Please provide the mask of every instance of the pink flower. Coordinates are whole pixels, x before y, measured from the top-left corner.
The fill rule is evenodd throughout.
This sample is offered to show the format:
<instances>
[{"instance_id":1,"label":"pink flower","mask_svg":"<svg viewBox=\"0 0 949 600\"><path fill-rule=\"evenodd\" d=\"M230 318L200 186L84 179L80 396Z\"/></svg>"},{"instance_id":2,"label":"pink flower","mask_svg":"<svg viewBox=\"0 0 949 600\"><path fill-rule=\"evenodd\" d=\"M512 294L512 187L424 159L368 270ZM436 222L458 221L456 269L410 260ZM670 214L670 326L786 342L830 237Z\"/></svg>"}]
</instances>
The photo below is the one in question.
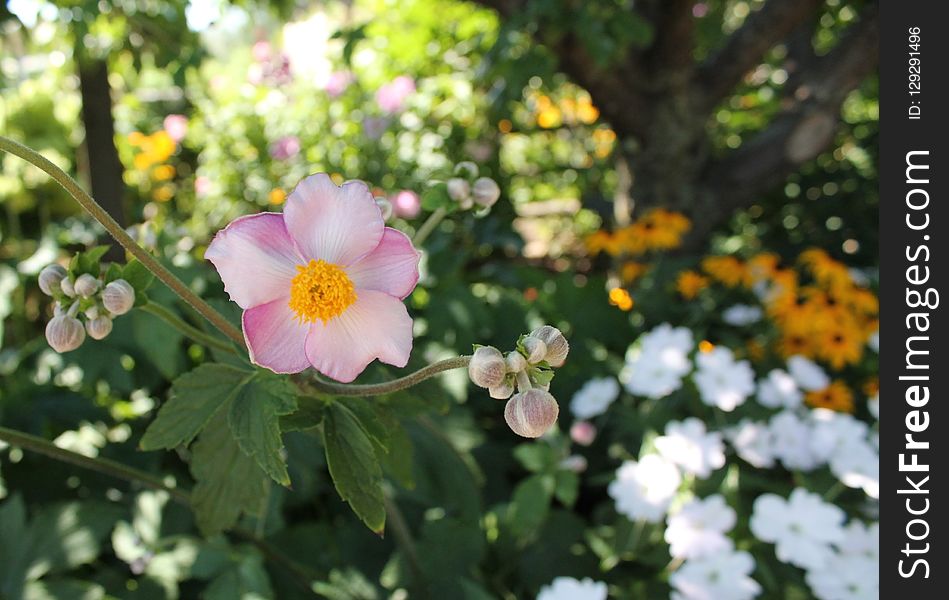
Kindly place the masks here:
<instances>
[{"instance_id":1,"label":"pink flower","mask_svg":"<svg viewBox=\"0 0 949 600\"><path fill-rule=\"evenodd\" d=\"M184 115L176 114L171 114L166 116L163 122L163 127L166 132L175 142L179 142L186 136L188 129L188 119Z\"/></svg>"},{"instance_id":2,"label":"pink flower","mask_svg":"<svg viewBox=\"0 0 949 600\"><path fill-rule=\"evenodd\" d=\"M294 157L300 152L301 146L299 138L291 135L282 137L275 141L270 146L269 151L272 158L283 161Z\"/></svg>"},{"instance_id":3,"label":"pink flower","mask_svg":"<svg viewBox=\"0 0 949 600\"><path fill-rule=\"evenodd\" d=\"M421 210L421 201L419 196L415 192L408 190L401 190L393 197L392 202L394 213L397 217L408 219L412 219L418 216Z\"/></svg>"},{"instance_id":4,"label":"pink flower","mask_svg":"<svg viewBox=\"0 0 949 600\"><path fill-rule=\"evenodd\" d=\"M354 77L352 73L347 71L337 71L330 74L324 86L324 89L330 97L335 98L342 94L354 80Z\"/></svg>"},{"instance_id":5,"label":"pink flower","mask_svg":"<svg viewBox=\"0 0 949 600\"><path fill-rule=\"evenodd\" d=\"M376 94L376 100L381 110L386 113L391 114L398 112L402 109L405 101L416 89L415 82L409 77L404 75L395 78L393 81L379 88Z\"/></svg>"},{"instance_id":6,"label":"pink flower","mask_svg":"<svg viewBox=\"0 0 949 600\"><path fill-rule=\"evenodd\" d=\"M205 176L196 176L194 183L195 191L196 195L200 197L208 195L210 193L212 185L210 179Z\"/></svg>"},{"instance_id":7,"label":"pink flower","mask_svg":"<svg viewBox=\"0 0 949 600\"><path fill-rule=\"evenodd\" d=\"M242 323L251 362L279 373L297 373L311 366L323 374L345 383L354 380L374 358L397 367L406 366L412 346L412 320L401 300L413 291L418 279L419 254L405 234L384 226L382 215L368 187L363 182L348 182L339 188L323 173L306 177L288 197L283 213L264 213L238 218L217 234L205 254L218 271L232 300L244 309Z\"/></svg>"}]
</instances>

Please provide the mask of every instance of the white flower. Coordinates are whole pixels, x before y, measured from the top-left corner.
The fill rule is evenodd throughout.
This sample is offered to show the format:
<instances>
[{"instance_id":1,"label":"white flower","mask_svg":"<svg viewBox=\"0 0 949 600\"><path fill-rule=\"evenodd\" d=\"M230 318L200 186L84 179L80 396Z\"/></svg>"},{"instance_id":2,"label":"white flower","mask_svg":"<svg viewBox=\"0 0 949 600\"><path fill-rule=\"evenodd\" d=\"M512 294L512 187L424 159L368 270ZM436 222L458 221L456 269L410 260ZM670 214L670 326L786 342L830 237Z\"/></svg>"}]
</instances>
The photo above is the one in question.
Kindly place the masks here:
<instances>
[{"instance_id":1,"label":"white flower","mask_svg":"<svg viewBox=\"0 0 949 600\"><path fill-rule=\"evenodd\" d=\"M812 439L813 433L810 426L791 411L786 410L773 416L769 423L773 452L775 457L779 459L786 468L793 470L810 471L824 463L812 447Z\"/></svg>"},{"instance_id":2,"label":"white flower","mask_svg":"<svg viewBox=\"0 0 949 600\"><path fill-rule=\"evenodd\" d=\"M824 389L830 385L830 379L824 370L817 364L803 356L796 355L789 358L787 362L788 370L790 374L802 389L806 391L819 391Z\"/></svg>"},{"instance_id":3,"label":"white flower","mask_svg":"<svg viewBox=\"0 0 949 600\"><path fill-rule=\"evenodd\" d=\"M862 440L845 444L831 457L829 464L831 470L847 487L861 489L869 496L875 499L879 499L879 452L867 441Z\"/></svg>"},{"instance_id":4,"label":"white flower","mask_svg":"<svg viewBox=\"0 0 949 600\"><path fill-rule=\"evenodd\" d=\"M868 400L868 409L877 421L879 421L879 393L878 393Z\"/></svg>"},{"instance_id":5,"label":"white flower","mask_svg":"<svg viewBox=\"0 0 949 600\"><path fill-rule=\"evenodd\" d=\"M804 578L818 600L876 600L880 598L879 581L879 562L856 556L850 556L832 555L822 568L809 570Z\"/></svg>"},{"instance_id":6,"label":"white flower","mask_svg":"<svg viewBox=\"0 0 949 600\"><path fill-rule=\"evenodd\" d=\"M577 419L589 419L604 413L607 409L618 397L620 389L617 380L611 377L590 379L574 394L569 407Z\"/></svg>"},{"instance_id":7,"label":"white flower","mask_svg":"<svg viewBox=\"0 0 949 600\"><path fill-rule=\"evenodd\" d=\"M880 526L878 522L867 525L859 521L853 520L844 528L844 537L836 545L841 553L851 555L859 555L874 561L879 560Z\"/></svg>"},{"instance_id":8,"label":"white flower","mask_svg":"<svg viewBox=\"0 0 949 600\"><path fill-rule=\"evenodd\" d=\"M681 380L693 368L688 356L694 347L694 341L691 330L683 327L674 328L665 322L641 337L638 348L632 346L627 354L626 365L620 375L620 379L630 393L654 399L662 398L681 388Z\"/></svg>"},{"instance_id":9,"label":"white flower","mask_svg":"<svg viewBox=\"0 0 949 600\"><path fill-rule=\"evenodd\" d=\"M770 408L794 408L800 405L803 399L803 395L793 377L783 370L779 369L771 370L767 377L758 383L757 400L764 406Z\"/></svg>"},{"instance_id":10,"label":"white flower","mask_svg":"<svg viewBox=\"0 0 949 600\"><path fill-rule=\"evenodd\" d=\"M728 438L739 456L748 463L758 468L770 468L775 464L774 441L771 430L767 424L743 419L738 425L727 431Z\"/></svg>"},{"instance_id":11,"label":"white flower","mask_svg":"<svg viewBox=\"0 0 949 600\"><path fill-rule=\"evenodd\" d=\"M702 558L687 561L675 572L670 576L669 581L673 589L670 600L746 600L756 597L761 591L761 587L750 575L755 567L754 559L746 551L737 552L721 552Z\"/></svg>"},{"instance_id":12,"label":"white flower","mask_svg":"<svg viewBox=\"0 0 949 600\"><path fill-rule=\"evenodd\" d=\"M658 437L655 441L656 448L662 457L678 465L686 472L693 474L702 479L707 478L713 471L723 467L725 463L724 446L721 433L717 432L707 433L705 425L701 420L693 417L680 422L670 421L666 426L664 436Z\"/></svg>"},{"instance_id":13,"label":"white flower","mask_svg":"<svg viewBox=\"0 0 949 600\"><path fill-rule=\"evenodd\" d=\"M579 580L568 577L557 577L549 584L542 587L536 600L606 600L608 592L607 583L596 582L589 578Z\"/></svg>"},{"instance_id":14,"label":"white flower","mask_svg":"<svg viewBox=\"0 0 949 600\"><path fill-rule=\"evenodd\" d=\"M657 454L650 454L642 457L638 462L633 460L625 461L616 472L616 478L608 487L608 493L616 501L616 510L631 520L643 520L655 523L662 520L681 482L681 476L676 466Z\"/></svg>"},{"instance_id":15,"label":"white flower","mask_svg":"<svg viewBox=\"0 0 949 600\"><path fill-rule=\"evenodd\" d=\"M869 426L848 414L826 409L815 409L810 412L809 419L812 424L812 436L811 447L822 462L828 461L845 447L865 442L869 433Z\"/></svg>"},{"instance_id":16,"label":"white flower","mask_svg":"<svg viewBox=\"0 0 949 600\"><path fill-rule=\"evenodd\" d=\"M733 528L736 522L736 512L726 504L724 497L718 493L701 500L693 500L686 504L676 513L669 517L664 537L670 548L670 555L676 558L691 559L731 550L733 546L731 541L725 534Z\"/></svg>"},{"instance_id":17,"label":"white flower","mask_svg":"<svg viewBox=\"0 0 949 600\"><path fill-rule=\"evenodd\" d=\"M756 306L740 304L736 304L723 311L722 316L725 323L735 326L746 326L759 321L763 315L761 308Z\"/></svg>"},{"instance_id":18,"label":"white flower","mask_svg":"<svg viewBox=\"0 0 949 600\"><path fill-rule=\"evenodd\" d=\"M744 402L755 391L754 374L748 361L735 361L733 353L726 347L718 346L709 351L701 353L696 357L698 369L693 378L698 388L703 402L708 405L715 406L729 413Z\"/></svg>"},{"instance_id":19,"label":"white flower","mask_svg":"<svg viewBox=\"0 0 949 600\"><path fill-rule=\"evenodd\" d=\"M750 525L751 531L758 539L775 544L776 554L779 560L807 569L816 569L822 567L834 555L830 545L844 539L843 522L845 518L844 512L837 506L824 502L821 497L802 488L795 488L787 500L773 494L764 494L755 500Z\"/></svg>"},{"instance_id":20,"label":"white flower","mask_svg":"<svg viewBox=\"0 0 949 600\"><path fill-rule=\"evenodd\" d=\"M876 353L879 354L879 329L870 335L868 339L868 347Z\"/></svg>"}]
</instances>

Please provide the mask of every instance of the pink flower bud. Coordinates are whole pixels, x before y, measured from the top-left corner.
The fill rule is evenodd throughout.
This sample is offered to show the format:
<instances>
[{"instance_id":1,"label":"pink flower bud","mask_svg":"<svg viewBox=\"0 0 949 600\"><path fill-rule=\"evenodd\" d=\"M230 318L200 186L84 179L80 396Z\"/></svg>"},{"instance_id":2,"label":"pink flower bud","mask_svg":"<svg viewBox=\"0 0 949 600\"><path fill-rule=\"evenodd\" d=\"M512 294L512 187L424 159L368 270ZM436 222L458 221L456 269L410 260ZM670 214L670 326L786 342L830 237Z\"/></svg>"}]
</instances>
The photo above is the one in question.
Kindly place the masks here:
<instances>
[{"instance_id":1,"label":"pink flower bud","mask_svg":"<svg viewBox=\"0 0 949 600\"><path fill-rule=\"evenodd\" d=\"M134 306L135 298L135 292L133 287L126 281L122 279L117 279L107 284L102 293L102 300L103 304L108 311L114 315L121 315L127 313Z\"/></svg>"},{"instance_id":2,"label":"pink flower bud","mask_svg":"<svg viewBox=\"0 0 949 600\"><path fill-rule=\"evenodd\" d=\"M52 296L57 291L62 289L60 286L67 274L66 270L61 266L57 264L52 264L45 267L40 273L38 277L38 283L41 290L45 295Z\"/></svg>"},{"instance_id":3,"label":"pink flower bud","mask_svg":"<svg viewBox=\"0 0 949 600\"><path fill-rule=\"evenodd\" d=\"M540 389L534 388L522 393L515 394L506 404L504 414L505 420L510 428L518 435L528 438L536 438L541 436L549 430L556 422L559 412L559 406L552 395Z\"/></svg>"},{"instance_id":4,"label":"pink flower bud","mask_svg":"<svg viewBox=\"0 0 949 600\"><path fill-rule=\"evenodd\" d=\"M478 177L479 171L478 167L474 162L468 161L462 161L455 166L454 173L457 175L461 175L470 179Z\"/></svg>"},{"instance_id":5,"label":"pink flower bud","mask_svg":"<svg viewBox=\"0 0 949 600\"><path fill-rule=\"evenodd\" d=\"M560 330L549 325L545 325L533 331L530 335L538 338L546 344L547 348L547 354L545 359L550 366L555 367L562 366L569 352L569 345L566 339Z\"/></svg>"},{"instance_id":6,"label":"pink flower bud","mask_svg":"<svg viewBox=\"0 0 949 600\"><path fill-rule=\"evenodd\" d=\"M597 434L597 429L593 424L587 421L577 421L570 427L570 438L576 443L582 446L589 446L595 441Z\"/></svg>"},{"instance_id":7,"label":"pink flower bud","mask_svg":"<svg viewBox=\"0 0 949 600\"><path fill-rule=\"evenodd\" d=\"M547 351L547 345L540 339L533 336L529 336L523 339L523 345L528 354L527 358L527 362L533 365L541 362L546 359Z\"/></svg>"},{"instance_id":8,"label":"pink flower bud","mask_svg":"<svg viewBox=\"0 0 949 600\"><path fill-rule=\"evenodd\" d=\"M515 390L514 384L510 380L505 380L497 386L489 388L489 394L492 399L505 400L511 397Z\"/></svg>"},{"instance_id":9,"label":"pink flower bud","mask_svg":"<svg viewBox=\"0 0 949 600\"><path fill-rule=\"evenodd\" d=\"M455 201L460 203L470 199L470 185L467 180L460 178L450 178L447 183L447 191L450 198Z\"/></svg>"},{"instance_id":10,"label":"pink flower bud","mask_svg":"<svg viewBox=\"0 0 949 600\"><path fill-rule=\"evenodd\" d=\"M76 349L83 343L85 336L85 331L81 322L74 317L67 314L61 314L51 319L46 328L45 332L48 343L56 352L63 353Z\"/></svg>"},{"instance_id":11,"label":"pink flower bud","mask_svg":"<svg viewBox=\"0 0 949 600\"><path fill-rule=\"evenodd\" d=\"M475 180L472 190L473 199L475 203L484 207L491 207L496 203L500 196L500 189L498 185L493 179L486 177L482 177Z\"/></svg>"},{"instance_id":12,"label":"pink flower bud","mask_svg":"<svg viewBox=\"0 0 949 600\"><path fill-rule=\"evenodd\" d=\"M82 274L77 279L74 285L75 293L84 298L88 298L94 295L99 289L100 283L98 279L89 274Z\"/></svg>"},{"instance_id":13,"label":"pink flower bud","mask_svg":"<svg viewBox=\"0 0 949 600\"><path fill-rule=\"evenodd\" d=\"M76 293L74 287L73 281L67 276L62 279L60 283L60 287L62 291L66 296L71 298L75 297Z\"/></svg>"},{"instance_id":14,"label":"pink flower bud","mask_svg":"<svg viewBox=\"0 0 949 600\"><path fill-rule=\"evenodd\" d=\"M112 319L109 316L103 315L88 320L86 324L86 329L90 337L96 340L104 339L112 331L113 325Z\"/></svg>"},{"instance_id":15,"label":"pink flower bud","mask_svg":"<svg viewBox=\"0 0 949 600\"><path fill-rule=\"evenodd\" d=\"M528 362L520 352L512 351L506 355L507 370L514 373L520 372L527 368Z\"/></svg>"},{"instance_id":16,"label":"pink flower bud","mask_svg":"<svg viewBox=\"0 0 949 600\"><path fill-rule=\"evenodd\" d=\"M588 464L586 458L580 455L571 455L561 461L559 465L561 468L578 474L586 471Z\"/></svg>"},{"instance_id":17,"label":"pink flower bud","mask_svg":"<svg viewBox=\"0 0 949 600\"><path fill-rule=\"evenodd\" d=\"M484 388L494 388L501 385L504 381L507 370L504 358L500 351L490 346L481 346L475 351L468 366L469 377L474 384Z\"/></svg>"},{"instance_id":18,"label":"pink flower bud","mask_svg":"<svg viewBox=\"0 0 949 600\"><path fill-rule=\"evenodd\" d=\"M418 216L421 211L421 199L415 192L408 190L402 190L396 194L393 200L393 207L396 216L405 219L412 219Z\"/></svg>"}]
</instances>

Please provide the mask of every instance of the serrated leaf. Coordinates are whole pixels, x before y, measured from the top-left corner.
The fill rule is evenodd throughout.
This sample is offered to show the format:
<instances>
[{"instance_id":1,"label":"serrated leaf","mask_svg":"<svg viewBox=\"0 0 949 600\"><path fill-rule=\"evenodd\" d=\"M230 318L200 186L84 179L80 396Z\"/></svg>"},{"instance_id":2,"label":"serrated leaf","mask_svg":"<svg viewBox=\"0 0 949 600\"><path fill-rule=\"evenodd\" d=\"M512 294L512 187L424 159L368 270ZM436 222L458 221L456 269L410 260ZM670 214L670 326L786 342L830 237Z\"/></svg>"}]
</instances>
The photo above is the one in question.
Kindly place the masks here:
<instances>
[{"instance_id":1,"label":"serrated leaf","mask_svg":"<svg viewBox=\"0 0 949 600\"><path fill-rule=\"evenodd\" d=\"M145 291L153 282L155 278L154 274L145 267L141 262L136 259L130 259L122 270L121 278L127 281L135 290L137 294Z\"/></svg>"},{"instance_id":2,"label":"serrated leaf","mask_svg":"<svg viewBox=\"0 0 949 600\"><path fill-rule=\"evenodd\" d=\"M388 447L390 434L389 430L379 417L378 406L362 398L343 398L337 401L346 405L357 418L360 424L370 438L379 448L384 454L388 452Z\"/></svg>"},{"instance_id":3,"label":"serrated leaf","mask_svg":"<svg viewBox=\"0 0 949 600\"><path fill-rule=\"evenodd\" d=\"M97 246L86 251L78 253L74 258L70 265L72 273L75 277L81 274L88 274L98 277L101 268L100 263L102 258L109 249L109 246L104 245Z\"/></svg>"},{"instance_id":4,"label":"serrated leaf","mask_svg":"<svg viewBox=\"0 0 949 600\"><path fill-rule=\"evenodd\" d=\"M108 283L117 279L121 278L122 274L122 267L116 263L111 263L108 268L105 274L104 278L104 282Z\"/></svg>"},{"instance_id":5,"label":"serrated leaf","mask_svg":"<svg viewBox=\"0 0 949 600\"><path fill-rule=\"evenodd\" d=\"M310 397L300 397L298 400L298 407L296 411L287 415L281 416L280 421L280 427L282 432L299 431L303 431L315 428L322 424L325 414L326 406L324 402Z\"/></svg>"},{"instance_id":6,"label":"serrated leaf","mask_svg":"<svg viewBox=\"0 0 949 600\"><path fill-rule=\"evenodd\" d=\"M176 379L173 384L169 401L162 406L156 418L147 429L140 443L140 448L144 450L171 449L181 445L189 444L209 422L218 409L234 397L250 376L250 372L238 370L230 366L212 363L202 365Z\"/></svg>"},{"instance_id":7,"label":"serrated leaf","mask_svg":"<svg viewBox=\"0 0 949 600\"><path fill-rule=\"evenodd\" d=\"M210 582L203 595L204 600L230 600L234 599L263 600L274 597L270 579L259 555L255 553L241 555L235 563Z\"/></svg>"},{"instance_id":8,"label":"serrated leaf","mask_svg":"<svg viewBox=\"0 0 949 600\"><path fill-rule=\"evenodd\" d=\"M205 536L211 536L232 527L243 512L254 512L260 507L261 498L265 497L269 483L266 475L254 460L243 453L230 431L224 409L220 410L202 431L192 448L190 470L196 481L192 494L192 505L198 526Z\"/></svg>"},{"instance_id":9,"label":"serrated leaf","mask_svg":"<svg viewBox=\"0 0 949 600\"><path fill-rule=\"evenodd\" d=\"M228 423L243 452L254 459L265 472L279 484L289 487L290 483L285 461L281 453L283 446L280 425L280 416L292 413L297 408L296 389L288 380L260 371L245 384L237 393L228 410Z\"/></svg>"},{"instance_id":10,"label":"serrated leaf","mask_svg":"<svg viewBox=\"0 0 949 600\"><path fill-rule=\"evenodd\" d=\"M337 402L328 407L324 423L324 443L329 471L340 497L349 504L360 519L373 531L380 534L384 529L386 516L383 499L381 468L374 450L373 443L351 410Z\"/></svg>"}]
</instances>

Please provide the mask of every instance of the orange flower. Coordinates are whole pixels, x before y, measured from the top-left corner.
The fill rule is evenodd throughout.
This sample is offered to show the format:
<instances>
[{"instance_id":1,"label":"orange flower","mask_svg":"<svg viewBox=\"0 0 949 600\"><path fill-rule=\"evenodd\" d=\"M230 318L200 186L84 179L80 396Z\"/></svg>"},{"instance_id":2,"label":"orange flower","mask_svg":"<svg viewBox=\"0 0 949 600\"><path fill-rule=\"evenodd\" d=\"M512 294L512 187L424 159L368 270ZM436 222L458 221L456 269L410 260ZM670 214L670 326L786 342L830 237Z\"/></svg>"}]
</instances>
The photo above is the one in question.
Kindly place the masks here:
<instances>
[{"instance_id":1,"label":"orange flower","mask_svg":"<svg viewBox=\"0 0 949 600\"><path fill-rule=\"evenodd\" d=\"M287 195L285 191L281 188L276 188L270 191L268 195L268 200L270 204L277 205L283 204L286 199Z\"/></svg>"},{"instance_id":2,"label":"orange flower","mask_svg":"<svg viewBox=\"0 0 949 600\"><path fill-rule=\"evenodd\" d=\"M820 332L820 340L817 349L818 356L826 361L836 370L842 369L845 365L858 363L863 354L864 337L859 329L847 318L823 325Z\"/></svg>"},{"instance_id":3,"label":"orange flower","mask_svg":"<svg viewBox=\"0 0 949 600\"><path fill-rule=\"evenodd\" d=\"M648 269L650 265L633 261L628 261L623 264L620 271L620 276L623 282L627 284L631 284L641 277Z\"/></svg>"},{"instance_id":4,"label":"orange flower","mask_svg":"<svg viewBox=\"0 0 949 600\"><path fill-rule=\"evenodd\" d=\"M832 384L823 390L807 393L805 397L805 402L810 406L817 408L823 408L839 412L854 413L854 398L853 393L842 380L835 380Z\"/></svg>"},{"instance_id":5,"label":"orange flower","mask_svg":"<svg viewBox=\"0 0 949 600\"><path fill-rule=\"evenodd\" d=\"M708 278L692 270L689 270L679 273L676 283L676 288L679 294L684 298L688 300L694 299L702 289L705 289L709 284Z\"/></svg>"},{"instance_id":6,"label":"orange flower","mask_svg":"<svg viewBox=\"0 0 949 600\"><path fill-rule=\"evenodd\" d=\"M609 301L611 305L616 306L625 312L631 310L634 304L633 300L627 290L620 288L612 288L609 293Z\"/></svg>"},{"instance_id":7,"label":"orange flower","mask_svg":"<svg viewBox=\"0 0 949 600\"><path fill-rule=\"evenodd\" d=\"M723 284L728 287L736 287L744 281L746 269L745 265L737 258L730 256L710 256L702 260L701 266L704 271L713 279Z\"/></svg>"}]
</instances>

